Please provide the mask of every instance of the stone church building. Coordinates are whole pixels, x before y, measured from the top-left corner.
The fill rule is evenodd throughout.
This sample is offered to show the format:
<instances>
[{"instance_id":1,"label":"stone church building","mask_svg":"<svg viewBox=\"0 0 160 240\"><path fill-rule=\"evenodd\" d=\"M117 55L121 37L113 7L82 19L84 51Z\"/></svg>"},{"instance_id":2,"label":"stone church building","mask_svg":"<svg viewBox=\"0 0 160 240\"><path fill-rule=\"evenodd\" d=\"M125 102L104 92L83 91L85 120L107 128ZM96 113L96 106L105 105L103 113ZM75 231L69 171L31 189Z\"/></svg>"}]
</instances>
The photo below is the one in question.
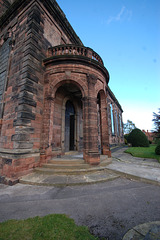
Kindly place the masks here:
<instances>
[{"instance_id":1,"label":"stone church building","mask_svg":"<svg viewBox=\"0 0 160 240\"><path fill-rule=\"evenodd\" d=\"M83 158L86 163L93 165L99 164L101 154L111 156L110 146L123 143L122 112L122 108L108 85L109 79L109 74L100 56L92 49L84 46L82 42L73 29L55 0L0 0L0 177L1 182L6 178L12 179L17 178L30 172L36 167L41 166L53 157L63 155L69 151L74 151L83 152Z\"/></svg>"}]
</instances>

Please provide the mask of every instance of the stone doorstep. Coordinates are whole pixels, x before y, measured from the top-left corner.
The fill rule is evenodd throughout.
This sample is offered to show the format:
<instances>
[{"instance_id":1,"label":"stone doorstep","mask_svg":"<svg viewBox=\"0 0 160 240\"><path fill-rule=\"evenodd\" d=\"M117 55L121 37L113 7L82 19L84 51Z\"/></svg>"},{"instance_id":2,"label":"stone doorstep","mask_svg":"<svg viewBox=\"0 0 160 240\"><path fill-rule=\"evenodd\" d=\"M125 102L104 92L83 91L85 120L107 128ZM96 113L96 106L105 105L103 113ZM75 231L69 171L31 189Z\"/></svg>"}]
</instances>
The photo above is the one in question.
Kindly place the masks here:
<instances>
[{"instance_id":1,"label":"stone doorstep","mask_svg":"<svg viewBox=\"0 0 160 240\"><path fill-rule=\"evenodd\" d=\"M71 155L75 158L69 158L64 156L63 158L54 158L47 163L48 164L43 164L42 167L38 168L35 169L35 172L43 173L44 172L46 174L57 174L55 173L62 174L82 174L86 172L90 172L99 171L105 169L106 166L111 163L112 159L110 158L107 159L107 156L102 155L100 164L95 166L94 165L90 165L84 162L84 161L81 157L81 159L75 157L75 155Z\"/></svg>"},{"instance_id":2,"label":"stone doorstep","mask_svg":"<svg viewBox=\"0 0 160 240\"><path fill-rule=\"evenodd\" d=\"M85 164L84 160L78 159L51 159L53 160L49 160L47 164L53 164L64 165L62 164L67 165L72 164L76 165Z\"/></svg>"},{"instance_id":3,"label":"stone doorstep","mask_svg":"<svg viewBox=\"0 0 160 240\"><path fill-rule=\"evenodd\" d=\"M42 186L52 186L59 187L70 186L81 185L92 184L110 181L111 181L116 179L120 177L116 174L112 173L110 173L110 171L103 170L101 171L96 172L92 173L88 173L81 175L58 175L38 174L34 172L21 178L19 182L23 184L28 184Z\"/></svg>"},{"instance_id":4,"label":"stone doorstep","mask_svg":"<svg viewBox=\"0 0 160 240\"><path fill-rule=\"evenodd\" d=\"M89 173L93 173L95 172L104 170L106 166L107 165L111 163L112 159L110 158L107 159L107 156L101 155L101 162L98 166L90 165L86 163L84 163L84 160L78 156L73 155L72 154L73 158L67 157L72 155L69 155L65 157L67 158L54 158L47 164L42 165L42 167L35 168L34 171L35 172L39 173L41 175L45 173L45 174L50 175L54 174L53 175L57 174L62 175L81 175ZM23 151L23 158L26 157L32 157L39 156L39 153L35 152L26 154L26 150L22 151L20 155L19 155L18 151L16 155L15 156L11 150L12 154L6 154L8 153L4 152L5 158L10 156L13 159L18 159L21 155ZM5 179L1 179L1 182L6 184L9 185L13 185L19 182L20 177L15 179L11 179L3 178ZM76 158L73 157L78 157Z\"/></svg>"},{"instance_id":5,"label":"stone doorstep","mask_svg":"<svg viewBox=\"0 0 160 240\"><path fill-rule=\"evenodd\" d=\"M43 166L38 168L35 168L33 173L27 175L20 178L20 183L27 184L37 185L54 186L60 187L68 185L73 185L90 184L94 183L110 181L115 179L119 177L120 176L116 174L112 172L112 174L109 170L105 171L107 165L113 160L110 158L106 159L106 156L103 156L102 161L99 166L93 166L86 163L85 164L83 159L76 158L72 158L66 159L65 156L62 158L54 158L50 160L48 164L43 164Z\"/></svg>"},{"instance_id":6,"label":"stone doorstep","mask_svg":"<svg viewBox=\"0 0 160 240\"><path fill-rule=\"evenodd\" d=\"M35 168L34 172L41 174L60 174L65 175L63 174L69 175L84 174L86 174L90 172L95 172L104 170L107 167L93 167L85 169L68 169L70 168L62 169L53 169L55 168L51 169L52 168L37 167L39 168Z\"/></svg>"},{"instance_id":7,"label":"stone doorstep","mask_svg":"<svg viewBox=\"0 0 160 240\"><path fill-rule=\"evenodd\" d=\"M83 154L78 152L78 151L68 151L70 152L65 152L65 155L78 155Z\"/></svg>"},{"instance_id":8,"label":"stone doorstep","mask_svg":"<svg viewBox=\"0 0 160 240\"><path fill-rule=\"evenodd\" d=\"M88 164L83 161L85 160L75 159L68 160L62 159L58 160L50 160L47 164L43 164L42 167L49 168L56 168L54 169L60 168L64 169L64 168L68 169L67 168L71 169L73 168L84 169L88 168L86 169L93 167L93 166ZM111 163L112 161L112 159L106 159L108 160L104 160L96 167L100 167L105 166Z\"/></svg>"},{"instance_id":9,"label":"stone doorstep","mask_svg":"<svg viewBox=\"0 0 160 240\"><path fill-rule=\"evenodd\" d=\"M52 168L57 169L86 169L90 167L88 164L82 163L78 164L78 163L73 165L72 163L62 163L64 164L60 163L61 164L55 163L46 163L48 164L43 164L43 166L41 167L45 168L49 168L54 169Z\"/></svg>"},{"instance_id":10,"label":"stone doorstep","mask_svg":"<svg viewBox=\"0 0 160 240\"><path fill-rule=\"evenodd\" d=\"M75 151L72 151L65 153L65 155L60 157L55 157L48 161L49 162L42 165L42 166L35 169L36 172L42 173L44 172L50 174L56 174L56 172L59 174L74 174L74 171L76 175L77 174L82 173L88 171L88 172L101 170L105 168L105 166L111 163L112 159L107 157L106 155L101 155L101 161L99 165L90 165L84 161L82 152L81 154Z\"/></svg>"}]
</instances>

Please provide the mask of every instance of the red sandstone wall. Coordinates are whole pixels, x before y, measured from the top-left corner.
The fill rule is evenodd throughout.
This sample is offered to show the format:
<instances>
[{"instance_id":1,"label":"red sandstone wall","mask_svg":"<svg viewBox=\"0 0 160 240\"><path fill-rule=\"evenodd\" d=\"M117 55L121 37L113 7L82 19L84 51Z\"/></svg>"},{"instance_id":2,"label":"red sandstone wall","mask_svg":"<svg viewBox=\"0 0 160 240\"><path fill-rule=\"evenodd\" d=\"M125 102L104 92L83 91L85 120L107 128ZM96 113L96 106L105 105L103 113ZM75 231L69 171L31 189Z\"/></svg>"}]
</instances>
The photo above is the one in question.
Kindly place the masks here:
<instances>
[{"instance_id":1,"label":"red sandstone wall","mask_svg":"<svg viewBox=\"0 0 160 240\"><path fill-rule=\"evenodd\" d=\"M120 123L119 114L121 115L121 120L122 118L122 112L121 110L109 94L107 96L108 105L107 110L108 108L108 117L109 133L109 142L111 146L114 145L112 146L116 145L125 143L124 142L123 131L123 125L124 124ZM110 104L112 104L113 111L114 127L114 135L112 132L111 114L110 109ZM118 130L117 127L116 118L116 114L117 112L118 122ZM117 133L118 131L119 128L119 133Z\"/></svg>"},{"instance_id":2,"label":"red sandstone wall","mask_svg":"<svg viewBox=\"0 0 160 240\"><path fill-rule=\"evenodd\" d=\"M46 70L42 60L47 57L47 51L48 47L66 43L75 43L73 36L68 36L58 18L54 19L49 12L45 8L47 2L38 1L31 1L25 0L22 4L20 8L16 9L11 15L7 22L5 22L1 28L0 36L2 45L7 33L11 38L12 48L10 54L9 62L8 81L6 90L4 94L4 111L2 123L0 142L1 153L0 162L0 174L9 177L17 177L27 172L40 164L40 152L42 161L46 161L47 157L52 155L52 143L55 142L55 147L59 147L61 141L60 130L60 122L61 118L59 108L62 103L59 96L54 102L55 94L59 86L64 83L71 82L77 85L81 91L83 99L83 111L84 129L83 127L84 155L86 161L96 165L99 160L99 156L97 142L98 137L97 122L97 96L100 91L102 95L106 96L106 79L99 67L90 66L90 63L81 65L77 63L54 65L48 65ZM103 132L107 131L107 134L102 134L104 154L108 154L109 150L107 116L104 110L108 105L103 96L101 103L103 109L101 114L104 121ZM53 107L55 107L54 116L54 120L49 116L53 116ZM54 130L50 135L50 129ZM51 141L54 136L54 141Z\"/></svg>"},{"instance_id":3,"label":"red sandstone wall","mask_svg":"<svg viewBox=\"0 0 160 240\"><path fill-rule=\"evenodd\" d=\"M44 109L43 94L43 85L44 81L43 77L45 68L42 63L42 60L47 57L47 51L48 47L57 45L65 42L70 43L70 41L64 33L61 28L42 5L39 1L31 1L27 6L26 3L28 1L24 1L24 7L14 13L15 17L11 18L7 26L5 22L0 33L1 44L3 44L3 39L8 30L12 41L12 48L9 59L10 65L8 75L8 79L7 88L5 92L4 100L5 104L1 130L0 143L0 147L3 151L5 149L5 156L0 158L0 164L3 170L0 170L2 175L6 175L12 177L19 175L17 172L24 172L31 168L39 165L40 153L39 154L39 161L37 154L40 150L43 115ZM20 156L21 160L18 159L17 155L17 151L23 152L23 156ZM9 164L4 160L8 157L9 151L11 151ZM25 154L34 154L30 157Z\"/></svg>"},{"instance_id":4,"label":"red sandstone wall","mask_svg":"<svg viewBox=\"0 0 160 240\"><path fill-rule=\"evenodd\" d=\"M4 14L9 7L10 6L10 2L6 0L0 0L0 17Z\"/></svg>"}]
</instances>

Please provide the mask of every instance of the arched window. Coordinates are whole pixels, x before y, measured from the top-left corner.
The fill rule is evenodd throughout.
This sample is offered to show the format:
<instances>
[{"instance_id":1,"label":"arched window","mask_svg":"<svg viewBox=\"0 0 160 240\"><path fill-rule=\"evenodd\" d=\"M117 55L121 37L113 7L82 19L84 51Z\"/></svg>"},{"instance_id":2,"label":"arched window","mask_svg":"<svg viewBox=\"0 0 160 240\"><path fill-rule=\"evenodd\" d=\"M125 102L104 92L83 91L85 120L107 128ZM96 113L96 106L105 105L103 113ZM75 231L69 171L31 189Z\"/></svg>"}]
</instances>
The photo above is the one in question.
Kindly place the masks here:
<instances>
[{"instance_id":1,"label":"arched window","mask_svg":"<svg viewBox=\"0 0 160 240\"><path fill-rule=\"evenodd\" d=\"M119 125L117 112L115 112L116 120L116 124L117 136L119 136Z\"/></svg>"},{"instance_id":2,"label":"arched window","mask_svg":"<svg viewBox=\"0 0 160 240\"><path fill-rule=\"evenodd\" d=\"M120 134L122 137L122 117L120 113L119 112L119 117L120 129Z\"/></svg>"},{"instance_id":3,"label":"arched window","mask_svg":"<svg viewBox=\"0 0 160 240\"><path fill-rule=\"evenodd\" d=\"M9 38L2 44L4 45L0 46L0 118L2 118L3 112L3 97L6 87L7 81L6 83L7 79L7 74L9 61L9 57L11 49L11 43L10 45L11 38Z\"/></svg>"},{"instance_id":4,"label":"arched window","mask_svg":"<svg viewBox=\"0 0 160 240\"><path fill-rule=\"evenodd\" d=\"M115 134L114 123L113 111L112 104L110 104L110 109L111 121L111 125L112 135L114 135Z\"/></svg>"}]
</instances>

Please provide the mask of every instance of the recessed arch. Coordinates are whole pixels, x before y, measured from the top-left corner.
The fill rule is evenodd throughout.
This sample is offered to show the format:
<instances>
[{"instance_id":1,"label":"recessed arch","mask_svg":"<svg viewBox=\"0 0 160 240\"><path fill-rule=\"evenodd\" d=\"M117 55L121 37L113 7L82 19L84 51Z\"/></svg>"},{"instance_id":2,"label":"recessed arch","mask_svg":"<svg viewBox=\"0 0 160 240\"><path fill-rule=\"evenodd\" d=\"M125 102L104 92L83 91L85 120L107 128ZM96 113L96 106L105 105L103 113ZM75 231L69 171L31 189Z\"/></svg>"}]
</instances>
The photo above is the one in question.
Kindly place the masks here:
<instances>
[{"instance_id":1,"label":"recessed arch","mask_svg":"<svg viewBox=\"0 0 160 240\"><path fill-rule=\"evenodd\" d=\"M83 145L83 124L82 113L83 109L82 102L82 95L81 91L77 85L72 82L63 82L58 88L55 94L54 100L55 102L55 111L54 116L58 116L57 115L56 111L61 111L61 117L59 112L59 118L61 118L61 137L60 135L61 141L61 148L62 152L71 151L71 150L82 151ZM67 102L70 102L70 105L72 105L74 109L74 114L68 109ZM59 128L55 126L54 128Z\"/></svg>"},{"instance_id":2,"label":"recessed arch","mask_svg":"<svg viewBox=\"0 0 160 240\"><path fill-rule=\"evenodd\" d=\"M51 88L51 92L52 98L55 98L56 93L59 88L59 87L68 85L77 86L77 87L81 92L82 97L86 96L85 95L85 91L84 89L77 81L73 80L62 80L60 81L54 85L53 82L50 87Z\"/></svg>"}]
</instances>

